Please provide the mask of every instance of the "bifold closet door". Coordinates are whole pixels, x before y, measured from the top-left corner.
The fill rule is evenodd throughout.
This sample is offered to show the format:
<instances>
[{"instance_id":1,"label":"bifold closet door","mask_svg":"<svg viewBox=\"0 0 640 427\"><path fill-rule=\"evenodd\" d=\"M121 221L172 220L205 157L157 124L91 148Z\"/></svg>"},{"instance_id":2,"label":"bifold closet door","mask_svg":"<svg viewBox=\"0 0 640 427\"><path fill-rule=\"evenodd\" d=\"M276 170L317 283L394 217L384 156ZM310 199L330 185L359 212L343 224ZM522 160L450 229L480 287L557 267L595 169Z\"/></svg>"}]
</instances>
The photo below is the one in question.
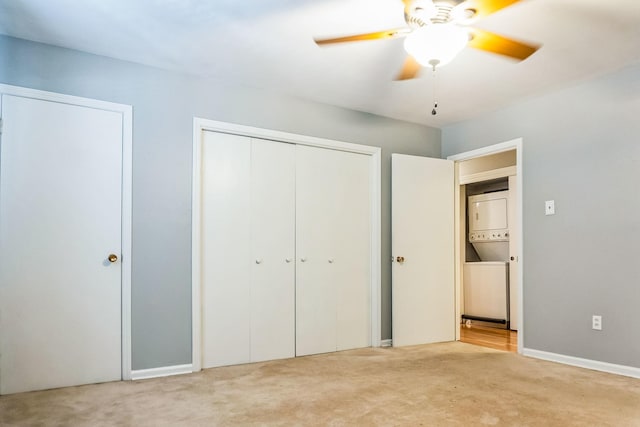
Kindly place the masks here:
<instances>
[{"instance_id":1,"label":"bifold closet door","mask_svg":"<svg viewBox=\"0 0 640 427\"><path fill-rule=\"evenodd\" d=\"M251 168L251 234L253 262L251 266L251 361L270 360L295 356L295 180L295 145L256 139L252 139Z\"/></svg>"},{"instance_id":2,"label":"bifold closet door","mask_svg":"<svg viewBox=\"0 0 640 427\"><path fill-rule=\"evenodd\" d=\"M294 356L295 323L294 302L294 274L295 192L294 145L213 132L205 132L202 153L203 164L202 201L202 230L203 368L290 357Z\"/></svg>"},{"instance_id":3,"label":"bifold closet door","mask_svg":"<svg viewBox=\"0 0 640 427\"><path fill-rule=\"evenodd\" d=\"M202 187L201 225L202 239L201 256L202 274L201 283L203 341L202 346L202 360L204 368L250 362L251 296L250 292L251 270L250 220L251 216L251 142L250 138L222 133L204 132L202 148Z\"/></svg>"},{"instance_id":4,"label":"bifold closet door","mask_svg":"<svg viewBox=\"0 0 640 427\"><path fill-rule=\"evenodd\" d=\"M369 288L370 238L369 204L370 200L369 156L298 145L296 149L296 248L297 258L296 281L296 355L300 356L366 346L370 345L370 292Z\"/></svg>"}]
</instances>

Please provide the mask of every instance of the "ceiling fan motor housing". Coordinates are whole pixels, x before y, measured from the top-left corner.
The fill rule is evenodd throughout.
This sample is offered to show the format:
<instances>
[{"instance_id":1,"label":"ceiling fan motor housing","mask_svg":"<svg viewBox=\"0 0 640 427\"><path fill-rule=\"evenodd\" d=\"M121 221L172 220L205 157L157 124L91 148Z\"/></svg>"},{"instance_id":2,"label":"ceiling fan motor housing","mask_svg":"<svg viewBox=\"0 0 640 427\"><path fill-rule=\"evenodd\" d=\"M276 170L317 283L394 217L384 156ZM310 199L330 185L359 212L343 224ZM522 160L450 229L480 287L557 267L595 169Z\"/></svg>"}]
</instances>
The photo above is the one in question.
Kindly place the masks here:
<instances>
[{"instance_id":1,"label":"ceiling fan motor housing","mask_svg":"<svg viewBox=\"0 0 640 427\"><path fill-rule=\"evenodd\" d=\"M423 27L432 23L437 24L447 23L455 20L453 12L456 7L465 2L465 0L413 0L405 10L405 20L410 28L416 28ZM463 17L468 19L476 12L471 9L464 10Z\"/></svg>"}]
</instances>

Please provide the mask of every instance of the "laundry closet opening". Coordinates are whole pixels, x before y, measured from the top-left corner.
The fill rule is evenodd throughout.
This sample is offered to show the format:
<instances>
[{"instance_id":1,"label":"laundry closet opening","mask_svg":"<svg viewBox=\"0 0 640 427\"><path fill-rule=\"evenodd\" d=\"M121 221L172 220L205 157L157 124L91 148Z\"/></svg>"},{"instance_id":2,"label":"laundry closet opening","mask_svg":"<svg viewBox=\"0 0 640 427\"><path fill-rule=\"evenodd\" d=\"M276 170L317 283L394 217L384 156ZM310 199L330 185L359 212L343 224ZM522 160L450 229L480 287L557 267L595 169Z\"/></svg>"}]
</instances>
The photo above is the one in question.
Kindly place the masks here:
<instances>
[{"instance_id":1,"label":"laundry closet opening","mask_svg":"<svg viewBox=\"0 0 640 427\"><path fill-rule=\"evenodd\" d=\"M510 351L517 351L517 331L519 327L518 299L520 290L518 281L519 273L518 247L520 228L516 214L517 196L517 150L510 150L461 161L455 165L459 187L458 211L459 247L458 266L460 341Z\"/></svg>"}]
</instances>

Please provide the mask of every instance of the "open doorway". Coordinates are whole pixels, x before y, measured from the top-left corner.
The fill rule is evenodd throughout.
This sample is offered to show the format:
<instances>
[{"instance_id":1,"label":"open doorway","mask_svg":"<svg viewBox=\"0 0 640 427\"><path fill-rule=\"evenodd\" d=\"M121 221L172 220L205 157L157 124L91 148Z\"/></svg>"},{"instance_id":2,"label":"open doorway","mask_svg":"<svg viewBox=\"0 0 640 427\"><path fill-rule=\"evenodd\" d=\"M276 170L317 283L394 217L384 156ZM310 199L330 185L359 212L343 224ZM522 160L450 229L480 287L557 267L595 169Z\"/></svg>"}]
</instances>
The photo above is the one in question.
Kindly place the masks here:
<instances>
[{"instance_id":1,"label":"open doorway","mask_svg":"<svg viewBox=\"0 0 640 427\"><path fill-rule=\"evenodd\" d=\"M521 352L523 343L521 283L522 270L521 257L521 158L520 139L449 157L455 164L456 266L456 340L507 351Z\"/></svg>"},{"instance_id":2,"label":"open doorway","mask_svg":"<svg viewBox=\"0 0 640 427\"><path fill-rule=\"evenodd\" d=\"M509 298L517 292L517 281L509 279L511 270L517 267L510 262L511 252L510 247L511 239L514 220L509 213L513 211L510 207L514 202L511 197L514 186L510 185L510 176L461 185L460 191L466 195L464 208L461 201L461 209L465 215L465 241L462 274L460 341L506 351L517 352L517 309L515 304ZM515 151L508 151L503 153L466 161L471 162L493 160L493 162L515 159ZM465 165L463 161L460 165L460 171Z\"/></svg>"}]
</instances>

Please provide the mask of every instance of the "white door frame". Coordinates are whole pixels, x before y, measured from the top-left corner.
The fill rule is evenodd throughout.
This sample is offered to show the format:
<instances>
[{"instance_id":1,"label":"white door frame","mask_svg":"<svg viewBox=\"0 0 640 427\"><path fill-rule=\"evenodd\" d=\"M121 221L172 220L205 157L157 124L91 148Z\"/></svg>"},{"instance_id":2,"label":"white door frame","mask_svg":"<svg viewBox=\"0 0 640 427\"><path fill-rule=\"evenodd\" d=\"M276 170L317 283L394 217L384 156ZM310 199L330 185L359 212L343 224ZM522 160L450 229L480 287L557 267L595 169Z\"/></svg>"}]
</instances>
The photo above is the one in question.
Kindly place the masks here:
<instances>
[{"instance_id":1,"label":"white door frame","mask_svg":"<svg viewBox=\"0 0 640 427\"><path fill-rule=\"evenodd\" d=\"M381 176L381 148L271 130L204 119L195 117L193 128L193 170L192 193L192 368L194 372L201 370L202 363L201 344L202 339L201 264L201 180L202 168L201 161L202 131L210 131L228 133L250 137L369 155L370 161L371 200L370 205L371 235L370 272L371 322L370 343L372 347L379 347L381 342Z\"/></svg>"},{"instance_id":2,"label":"white door frame","mask_svg":"<svg viewBox=\"0 0 640 427\"><path fill-rule=\"evenodd\" d=\"M508 141L470 151L448 156L447 159L459 162L515 149L516 151L516 181L517 185L516 210L517 226L519 229L515 231L519 237L519 241L517 246L518 272L518 279L520 288L517 302L518 306L518 353L522 354L523 350L524 336L524 320L523 305L524 287L523 272L524 268L523 247L524 236L523 235L523 176L522 172L523 154L522 150L523 138L517 138ZM459 197L456 195L456 216L455 241L456 263L459 264L461 261L460 235L461 231L458 225L458 216L460 208L459 203ZM457 326L460 322L461 310L459 298L462 285L459 274L456 274L455 281L456 307L456 318ZM458 179L456 176L456 194L459 192L459 186ZM456 340L460 339L458 326L456 327ZM455 270L459 271L458 265Z\"/></svg>"},{"instance_id":3,"label":"white door frame","mask_svg":"<svg viewBox=\"0 0 640 427\"><path fill-rule=\"evenodd\" d=\"M132 210L132 106L51 92L16 86L0 84L0 94L22 97L98 109L122 114L122 189L121 244L121 317L121 379L126 380L131 379L131 248Z\"/></svg>"}]
</instances>

